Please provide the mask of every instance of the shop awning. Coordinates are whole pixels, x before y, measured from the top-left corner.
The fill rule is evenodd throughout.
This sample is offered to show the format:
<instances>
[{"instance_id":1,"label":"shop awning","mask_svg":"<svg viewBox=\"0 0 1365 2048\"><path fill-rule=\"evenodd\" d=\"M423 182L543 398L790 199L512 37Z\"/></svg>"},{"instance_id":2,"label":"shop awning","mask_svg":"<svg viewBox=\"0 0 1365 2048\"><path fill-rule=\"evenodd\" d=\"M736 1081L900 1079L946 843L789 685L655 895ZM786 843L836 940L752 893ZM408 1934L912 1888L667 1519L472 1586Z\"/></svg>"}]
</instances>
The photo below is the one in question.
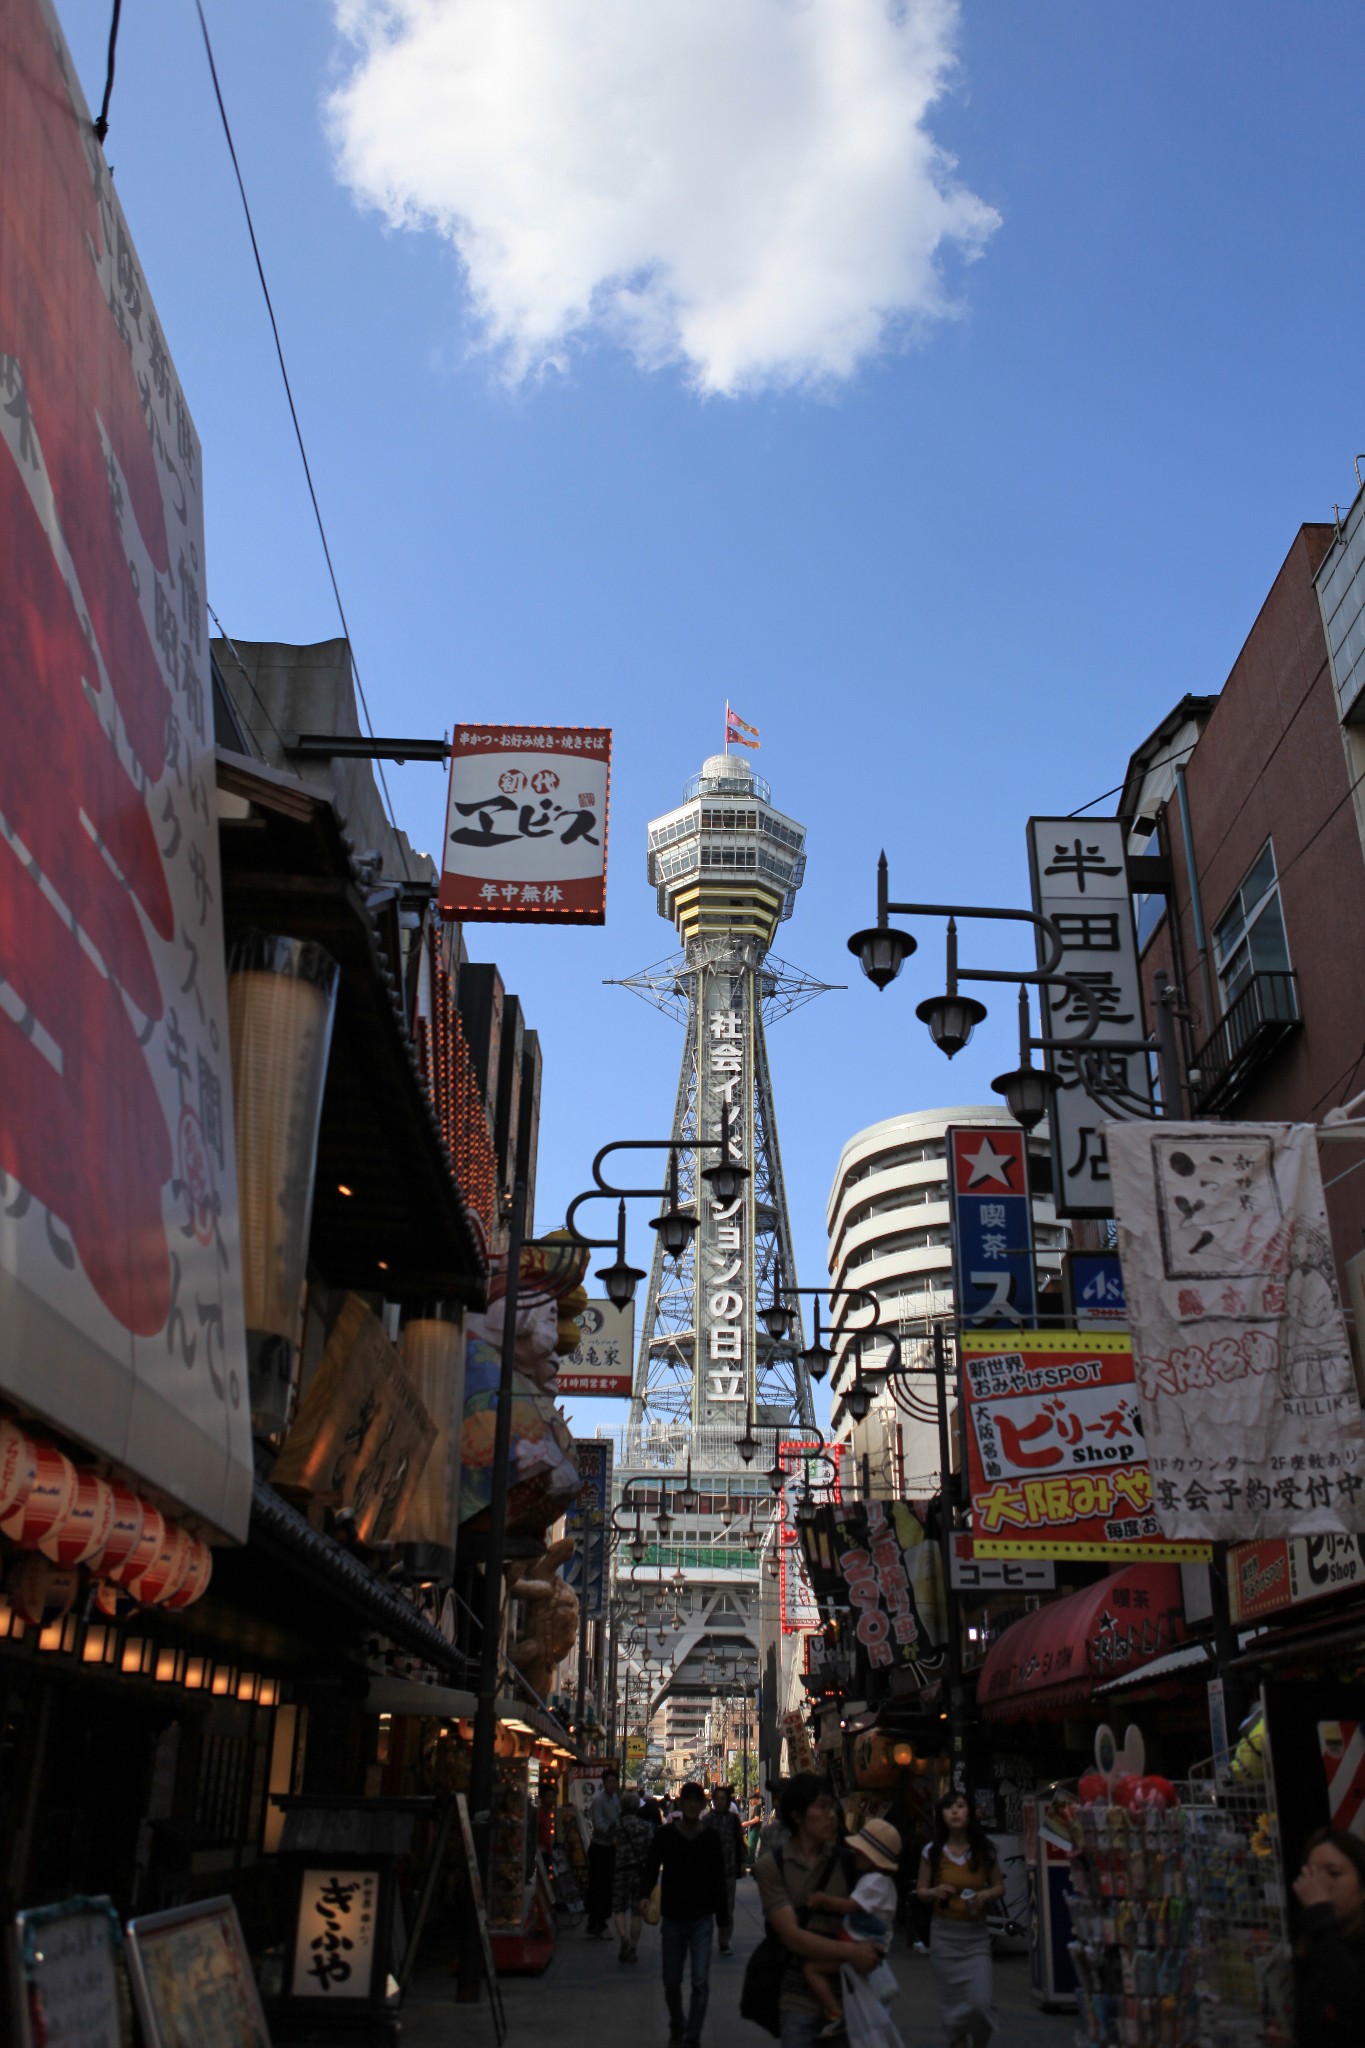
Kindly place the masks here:
<instances>
[{"instance_id":1,"label":"shop awning","mask_svg":"<svg viewBox=\"0 0 1365 2048\"><path fill-rule=\"evenodd\" d=\"M1087 1700L1102 1685L1168 1654L1188 1642L1178 1565L1151 1563L1131 1566L1087 1588L1049 1604L1013 1623L991 1648L978 1678L977 1697L987 1719L1042 1718L1059 1707Z\"/></svg>"}]
</instances>

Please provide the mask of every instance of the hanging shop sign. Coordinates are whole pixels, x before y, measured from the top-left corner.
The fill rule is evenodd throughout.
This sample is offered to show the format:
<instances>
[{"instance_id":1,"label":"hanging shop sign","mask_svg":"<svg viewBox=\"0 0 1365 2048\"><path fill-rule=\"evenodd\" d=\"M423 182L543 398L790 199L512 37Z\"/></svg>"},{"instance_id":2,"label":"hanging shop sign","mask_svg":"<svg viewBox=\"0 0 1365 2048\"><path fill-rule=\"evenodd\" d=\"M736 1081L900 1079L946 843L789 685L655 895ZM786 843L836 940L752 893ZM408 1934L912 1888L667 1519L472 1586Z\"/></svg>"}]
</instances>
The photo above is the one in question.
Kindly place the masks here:
<instances>
[{"instance_id":1,"label":"hanging shop sign","mask_svg":"<svg viewBox=\"0 0 1365 2048\"><path fill-rule=\"evenodd\" d=\"M937 1674L941 1663L942 1570L939 1546L924 1536L925 1503L869 1500L819 1510L819 1519L827 1530L841 1601L854 1612L853 1644L859 1667L858 1684L878 1672L911 1671L923 1682Z\"/></svg>"},{"instance_id":2,"label":"hanging shop sign","mask_svg":"<svg viewBox=\"0 0 1365 2048\"><path fill-rule=\"evenodd\" d=\"M1081 1329L1127 1328L1127 1310L1121 1265L1117 1252L1067 1249L1063 1254L1063 1284L1066 1319Z\"/></svg>"},{"instance_id":3,"label":"hanging shop sign","mask_svg":"<svg viewBox=\"0 0 1365 2048\"><path fill-rule=\"evenodd\" d=\"M0 1014L4 1114L0 1121L0 1390L237 1539L247 1536L252 1480L218 845L200 444L57 20L47 0L7 7L0 84L0 527L7 539L0 631L0 978L9 990Z\"/></svg>"},{"instance_id":4,"label":"hanging shop sign","mask_svg":"<svg viewBox=\"0 0 1365 2048\"><path fill-rule=\"evenodd\" d=\"M1229 1606L1233 1620L1242 1623L1294 1606L1365 1587L1365 1540L1355 1536L1324 1534L1315 1536L1265 1540L1230 1546L1227 1555Z\"/></svg>"},{"instance_id":5,"label":"hanging shop sign","mask_svg":"<svg viewBox=\"0 0 1365 2048\"><path fill-rule=\"evenodd\" d=\"M971 1535L956 1533L952 1536L951 1559L951 1582L956 1591L1010 1591L1027 1593L1056 1590L1055 1565L1048 1559L1028 1558L977 1557Z\"/></svg>"},{"instance_id":6,"label":"hanging shop sign","mask_svg":"<svg viewBox=\"0 0 1365 2048\"><path fill-rule=\"evenodd\" d=\"M780 1626L784 1635L818 1630L821 1619L795 1509L796 1488L788 1484L779 1496L778 1521ZM803 1489L822 1493L833 1505L835 1517L843 1500L842 1463L852 1456L851 1446L795 1439L778 1444L778 1462L782 1469L795 1477L799 1473Z\"/></svg>"},{"instance_id":7,"label":"hanging shop sign","mask_svg":"<svg viewBox=\"0 0 1365 2048\"><path fill-rule=\"evenodd\" d=\"M562 1578L579 1596L586 1570L586 1589L581 1610L588 1620L600 1620L607 1611L607 1566L612 1490L613 1447L608 1440L575 1438L574 1449L579 1475L579 1489L565 1516L565 1535L574 1540L574 1552L562 1568Z\"/></svg>"},{"instance_id":8,"label":"hanging shop sign","mask_svg":"<svg viewBox=\"0 0 1365 2048\"><path fill-rule=\"evenodd\" d=\"M577 1348L560 1362L556 1379L560 1396L594 1396L627 1399L631 1397L634 1348L634 1302L619 1308L607 1300L589 1300L576 1317L582 1335Z\"/></svg>"},{"instance_id":9,"label":"hanging shop sign","mask_svg":"<svg viewBox=\"0 0 1365 2048\"><path fill-rule=\"evenodd\" d=\"M953 1228L954 1282L959 1315L965 1327L1023 1326L1036 1318L1036 1282L1025 1132L1018 1128L953 1127L946 1132Z\"/></svg>"},{"instance_id":10,"label":"hanging shop sign","mask_svg":"<svg viewBox=\"0 0 1365 2048\"><path fill-rule=\"evenodd\" d=\"M453 736L439 907L443 918L464 921L601 924L605 918L611 731L603 728L485 726L459 726Z\"/></svg>"},{"instance_id":11,"label":"hanging shop sign","mask_svg":"<svg viewBox=\"0 0 1365 2048\"><path fill-rule=\"evenodd\" d=\"M1170 1537L1226 1540L1365 1531L1365 1433L1340 1301L1314 1131L1312 1125L1172 1123L1109 1125L1110 1158L1137 1376L1158 1520Z\"/></svg>"},{"instance_id":12,"label":"hanging shop sign","mask_svg":"<svg viewBox=\"0 0 1365 2048\"><path fill-rule=\"evenodd\" d=\"M1104 1081L1134 1099L1134 1113L1150 1112L1154 1096L1147 1054L1104 1049L1113 1043L1144 1036L1137 945L1126 871L1123 827L1119 820L1034 817L1028 827L1033 909L1053 921L1063 945L1055 971L1087 984L1100 1012L1098 1027L1087 1043ZM1061 1083L1049 1112L1055 1209L1059 1216L1098 1217L1112 1214L1110 1171L1105 1145L1105 1124L1113 1112L1101 1107L1084 1089L1074 1053L1047 1053L1045 1062ZM1071 991L1045 984L1039 991L1045 1038L1074 1038L1090 1015L1087 1004ZM1047 959L1046 938L1038 933L1040 967Z\"/></svg>"},{"instance_id":13,"label":"hanging shop sign","mask_svg":"<svg viewBox=\"0 0 1365 2048\"><path fill-rule=\"evenodd\" d=\"M1028 1332L963 1334L960 1345L961 1387L967 1415L968 1475L972 1501L974 1550L978 1558L1052 1556L1196 1561L1209 1555L1208 1548L1170 1540L1153 1514L1151 1477L1128 1337L1105 1333Z\"/></svg>"},{"instance_id":14,"label":"hanging shop sign","mask_svg":"<svg viewBox=\"0 0 1365 2048\"><path fill-rule=\"evenodd\" d=\"M366 1544L386 1541L401 1526L438 1433L382 1324L359 1296L349 1295L330 1333L321 1363L309 1383L272 1474L272 1482L280 1489L322 1493L355 1514L355 1535Z\"/></svg>"}]
</instances>

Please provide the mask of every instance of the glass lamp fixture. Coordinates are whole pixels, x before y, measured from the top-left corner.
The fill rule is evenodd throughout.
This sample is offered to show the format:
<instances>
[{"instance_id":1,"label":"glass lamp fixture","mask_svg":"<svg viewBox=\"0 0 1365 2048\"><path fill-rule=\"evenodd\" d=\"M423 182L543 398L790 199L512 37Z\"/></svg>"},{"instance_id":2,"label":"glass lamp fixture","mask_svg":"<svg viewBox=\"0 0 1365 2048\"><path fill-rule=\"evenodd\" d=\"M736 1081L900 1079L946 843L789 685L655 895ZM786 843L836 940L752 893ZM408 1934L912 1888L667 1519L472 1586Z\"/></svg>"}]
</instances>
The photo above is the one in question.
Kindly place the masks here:
<instances>
[{"instance_id":1,"label":"glass lamp fixture","mask_svg":"<svg viewBox=\"0 0 1365 2048\"><path fill-rule=\"evenodd\" d=\"M240 1219L240 1248L253 1434L266 1443L278 1444L288 1424L293 1396L323 1094L335 1012L339 968L317 944L280 935L249 933L235 941L229 957L228 1001Z\"/></svg>"},{"instance_id":2,"label":"glass lamp fixture","mask_svg":"<svg viewBox=\"0 0 1365 2048\"><path fill-rule=\"evenodd\" d=\"M618 1212L617 1256L612 1265L597 1270L596 1277L601 1280L613 1305L622 1309L633 1301L639 1282L646 1277L644 1272L629 1265L625 1257L626 1234L626 1220L625 1201L621 1199Z\"/></svg>"},{"instance_id":3,"label":"glass lamp fixture","mask_svg":"<svg viewBox=\"0 0 1365 2048\"><path fill-rule=\"evenodd\" d=\"M870 1411L872 1400L871 1391L859 1374L845 1396L845 1402L848 1412L855 1423L863 1422Z\"/></svg>"},{"instance_id":4,"label":"glass lamp fixture","mask_svg":"<svg viewBox=\"0 0 1365 2048\"><path fill-rule=\"evenodd\" d=\"M699 1501L699 1493L693 1482L691 1467L691 1457L689 1452L687 1462L685 1484L677 1496L678 1505L687 1513L695 1512Z\"/></svg>"},{"instance_id":5,"label":"glass lamp fixture","mask_svg":"<svg viewBox=\"0 0 1365 2048\"><path fill-rule=\"evenodd\" d=\"M818 1382L823 1380L828 1372L832 1361L832 1353L823 1340L821 1329L819 1295L814 1302L812 1343L801 1352L801 1359L810 1378Z\"/></svg>"},{"instance_id":6,"label":"glass lamp fixture","mask_svg":"<svg viewBox=\"0 0 1365 2048\"><path fill-rule=\"evenodd\" d=\"M758 1452L759 1444L753 1433L752 1419L747 1416L744 1435L736 1440L736 1448L741 1458L746 1465L751 1463Z\"/></svg>"},{"instance_id":7,"label":"glass lamp fixture","mask_svg":"<svg viewBox=\"0 0 1365 2048\"><path fill-rule=\"evenodd\" d=\"M721 1139L721 1154L719 1162L703 1171L700 1177L710 1188L715 1200L726 1206L737 1198L744 1183L749 1178L748 1169L730 1156L731 1109L728 1102L722 1104Z\"/></svg>"},{"instance_id":8,"label":"glass lamp fixture","mask_svg":"<svg viewBox=\"0 0 1365 2048\"><path fill-rule=\"evenodd\" d=\"M657 1233L665 1254L676 1262L683 1258L697 1229L697 1218L680 1207L679 1199L679 1172L677 1151L671 1151L665 1196L666 1206L662 1213L651 1221L651 1226Z\"/></svg>"},{"instance_id":9,"label":"glass lamp fixture","mask_svg":"<svg viewBox=\"0 0 1365 2048\"><path fill-rule=\"evenodd\" d=\"M856 956L863 972L879 991L883 991L899 974L906 959L916 951L918 942L909 934L884 923L855 933L847 941L848 950Z\"/></svg>"},{"instance_id":10,"label":"glass lamp fixture","mask_svg":"<svg viewBox=\"0 0 1365 2048\"><path fill-rule=\"evenodd\" d=\"M916 1015L927 1025L934 1043L951 1059L969 1043L975 1028L987 1015L985 1004L958 992L957 937L955 920L949 918L947 933L947 983L945 995L928 998L917 1006Z\"/></svg>"}]
</instances>

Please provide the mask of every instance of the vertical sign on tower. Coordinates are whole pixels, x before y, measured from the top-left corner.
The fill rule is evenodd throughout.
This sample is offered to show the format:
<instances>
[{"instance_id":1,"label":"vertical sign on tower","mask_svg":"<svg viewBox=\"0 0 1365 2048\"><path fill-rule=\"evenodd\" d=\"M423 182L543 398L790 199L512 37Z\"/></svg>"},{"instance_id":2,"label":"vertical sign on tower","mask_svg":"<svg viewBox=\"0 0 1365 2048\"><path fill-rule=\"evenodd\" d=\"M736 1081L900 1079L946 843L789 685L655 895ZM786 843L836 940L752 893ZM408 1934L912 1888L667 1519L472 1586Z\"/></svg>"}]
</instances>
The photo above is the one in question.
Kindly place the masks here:
<instances>
[{"instance_id":1,"label":"vertical sign on tower","mask_svg":"<svg viewBox=\"0 0 1365 2048\"><path fill-rule=\"evenodd\" d=\"M1130 1114L1152 1114L1152 1082L1146 1053L1106 1049L1114 1040L1130 1042L1144 1035L1136 938L1127 877L1123 828L1119 820L1034 817L1028 827L1033 907L1054 923L1063 945L1055 971L1087 984L1099 1008L1099 1023L1087 1046L1097 1056L1100 1078L1136 1100ZM1058 1216L1096 1217L1112 1215L1113 1202L1103 1125L1117 1114L1092 1099L1082 1084L1075 1053L1047 1054L1048 1068L1061 1079L1049 1115L1054 1167L1054 1204ZM1045 1038L1074 1038L1086 1022L1089 1007L1072 992L1045 985L1039 994ZM1044 934L1038 934L1040 964L1046 959Z\"/></svg>"},{"instance_id":2,"label":"vertical sign on tower","mask_svg":"<svg viewBox=\"0 0 1365 2048\"><path fill-rule=\"evenodd\" d=\"M752 1372L752 1185L747 1179L732 1200L722 1203L699 1173L697 1183L701 1222L701 1250L696 1273L697 1420L707 1419L716 1410L746 1413ZM747 1005L734 1006L734 995L747 987L746 977L710 973L702 976L703 999L700 1005L698 1134L711 1141L719 1138L728 1111L730 1156L734 1162L745 1162L748 1149L748 1109L752 1048ZM715 1163L715 1153L700 1154L701 1169Z\"/></svg>"}]
</instances>

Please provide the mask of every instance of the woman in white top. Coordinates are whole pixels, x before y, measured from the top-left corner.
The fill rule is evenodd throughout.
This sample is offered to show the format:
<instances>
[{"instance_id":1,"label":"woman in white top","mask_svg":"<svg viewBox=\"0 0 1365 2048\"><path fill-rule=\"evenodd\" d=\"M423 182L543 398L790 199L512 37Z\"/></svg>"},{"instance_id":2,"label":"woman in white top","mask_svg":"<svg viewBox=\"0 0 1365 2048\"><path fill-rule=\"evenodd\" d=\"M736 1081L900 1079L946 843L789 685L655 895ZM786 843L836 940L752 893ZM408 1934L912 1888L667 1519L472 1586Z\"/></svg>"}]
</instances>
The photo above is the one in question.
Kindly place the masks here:
<instances>
[{"instance_id":1,"label":"woman in white top","mask_svg":"<svg viewBox=\"0 0 1365 2048\"><path fill-rule=\"evenodd\" d=\"M1005 1893L994 1845L974 1819L967 1795L951 1791L937 1802L933 1837L922 1853L916 1896L932 1908L930 1950L942 2023L951 2048L984 2048L998 2024L994 2005L988 1906Z\"/></svg>"}]
</instances>

